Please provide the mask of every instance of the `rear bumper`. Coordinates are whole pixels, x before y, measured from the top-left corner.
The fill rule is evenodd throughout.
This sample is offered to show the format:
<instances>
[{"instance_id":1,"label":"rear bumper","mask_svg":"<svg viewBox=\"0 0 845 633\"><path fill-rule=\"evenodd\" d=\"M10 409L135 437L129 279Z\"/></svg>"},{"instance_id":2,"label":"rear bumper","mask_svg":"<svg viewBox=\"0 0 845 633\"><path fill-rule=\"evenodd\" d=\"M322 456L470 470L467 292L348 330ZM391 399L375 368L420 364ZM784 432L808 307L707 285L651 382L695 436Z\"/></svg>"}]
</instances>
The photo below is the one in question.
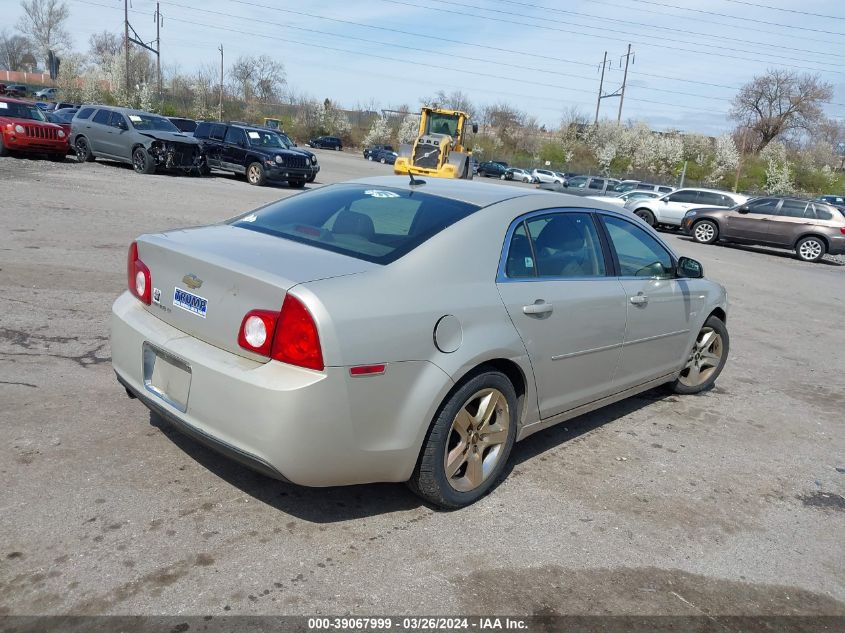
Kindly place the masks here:
<instances>
[{"instance_id":1,"label":"rear bumper","mask_svg":"<svg viewBox=\"0 0 845 633\"><path fill-rule=\"evenodd\" d=\"M216 450L264 474L305 486L327 486L389 481L405 481L410 477L434 411L453 383L444 372L426 360L391 363L383 376L351 377L347 367L327 367L322 373L277 362L256 362L198 340L156 318L127 292L113 304L111 342L113 367L120 383L143 403L178 428ZM159 396L146 386L143 352L145 342L177 358L190 368L190 380L184 411Z\"/></svg>"},{"instance_id":2,"label":"rear bumper","mask_svg":"<svg viewBox=\"0 0 845 633\"><path fill-rule=\"evenodd\" d=\"M828 238L828 253L832 255L840 255L845 254L845 235L835 236L835 235Z\"/></svg>"}]
</instances>

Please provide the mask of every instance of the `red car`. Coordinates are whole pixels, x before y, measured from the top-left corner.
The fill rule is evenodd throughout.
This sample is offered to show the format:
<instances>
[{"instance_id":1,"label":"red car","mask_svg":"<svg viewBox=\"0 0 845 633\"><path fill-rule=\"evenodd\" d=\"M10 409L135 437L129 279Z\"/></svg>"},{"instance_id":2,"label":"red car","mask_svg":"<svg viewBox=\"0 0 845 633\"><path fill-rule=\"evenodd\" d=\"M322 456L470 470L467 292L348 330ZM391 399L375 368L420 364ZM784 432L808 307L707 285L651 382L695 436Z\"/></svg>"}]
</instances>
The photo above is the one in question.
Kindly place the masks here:
<instances>
[{"instance_id":1,"label":"red car","mask_svg":"<svg viewBox=\"0 0 845 633\"><path fill-rule=\"evenodd\" d=\"M0 96L0 156L7 156L10 150L26 152L48 154L52 160L62 161L67 153L69 145L67 134L60 125L47 122L45 116L36 104Z\"/></svg>"}]
</instances>

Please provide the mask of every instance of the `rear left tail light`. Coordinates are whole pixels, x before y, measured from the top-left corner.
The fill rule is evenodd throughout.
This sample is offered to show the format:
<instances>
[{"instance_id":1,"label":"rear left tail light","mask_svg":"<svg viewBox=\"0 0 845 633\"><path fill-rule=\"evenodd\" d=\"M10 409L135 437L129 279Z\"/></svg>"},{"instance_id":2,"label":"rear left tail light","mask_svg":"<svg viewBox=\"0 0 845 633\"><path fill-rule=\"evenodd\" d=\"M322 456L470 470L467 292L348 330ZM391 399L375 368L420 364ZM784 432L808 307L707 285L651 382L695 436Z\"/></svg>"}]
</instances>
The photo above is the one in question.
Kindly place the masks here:
<instances>
[{"instance_id":1,"label":"rear left tail light","mask_svg":"<svg viewBox=\"0 0 845 633\"><path fill-rule=\"evenodd\" d=\"M845 227L841 227L840 230L840 231L844 236L845 234Z\"/></svg>"},{"instance_id":2,"label":"rear left tail light","mask_svg":"<svg viewBox=\"0 0 845 633\"><path fill-rule=\"evenodd\" d=\"M127 263L127 267L128 287L131 293L147 305L151 305L151 276L149 268L139 259L137 242L133 242L129 248Z\"/></svg>"},{"instance_id":3,"label":"rear left tail light","mask_svg":"<svg viewBox=\"0 0 845 633\"><path fill-rule=\"evenodd\" d=\"M297 366L322 371L324 367L320 340L315 320L301 301L292 295L287 294L280 312L264 310L252 310L245 315L238 334L238 344L249 351L283 362Z\"/></svg>"}]
</instances>

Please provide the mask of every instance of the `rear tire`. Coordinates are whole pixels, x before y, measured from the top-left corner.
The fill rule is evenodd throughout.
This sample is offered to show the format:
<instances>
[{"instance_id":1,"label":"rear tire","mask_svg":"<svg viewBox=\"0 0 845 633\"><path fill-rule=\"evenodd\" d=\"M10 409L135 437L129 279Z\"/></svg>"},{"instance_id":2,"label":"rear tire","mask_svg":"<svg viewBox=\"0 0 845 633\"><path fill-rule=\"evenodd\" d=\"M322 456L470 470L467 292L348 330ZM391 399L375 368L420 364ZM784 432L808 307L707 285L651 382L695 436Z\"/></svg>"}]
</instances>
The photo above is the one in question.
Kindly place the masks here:
<instances>
[{"instance_id":1,"label":"rear tire","mask_svg":"<svg viewBox=\"0 0 845 633\"><path fill-rule=\"evenodd\" d=\"M702 244L711 244L717 241L719 233L718 225L711 220L699 220L693 224L691 233L695 241Z\"/></svg>"},{"instance_id":2,"label":"rear tire","mask_svg":"<svg viewBox=\"0 0 845 633\"><path fill-rule=\"evenodd\" d=\"M416 467L408 485L416 493L434 505L449 509L459 508L474 503L494 487L505 468L516 436L517 418L517 398L513 385L506 376L496 370L488 370L471 377L447 398L431 425ZM447 466L452 472L447 475Z\"/></svg>"},{"instance_id":3,"label":"rear tire","mask_svg":"<svg viewBox=\"0 0 845 633\"><path fill-rule=\"evenodd\" d=\"M796 245L796 255L800 260L808 262L817 262L823 258L827 250L825 242L820 238L814 236L810 236L800 239Z\"/></svg>"},{"instance_id":4,"label":"rear tire","mask_svg":"<svg viewBox=\"0 0 845 633\"><path fill-rule=\"evenodd\" d=\"M654 228L656 225L655 218L653 214L650 210L646 209L638 209L634 211L635 215L640 218L650 226Z\"/></svg>"},{"instance_id":5,"label":"rear tire","mask_svg":"<svg viewBox=\"0 0 845 633\"><path fill-rule=\"evenodd\" d=\"M78 162L93 162L95 158L91 151L89 144L86 137L81 136L76 139L74 146L75 149Z\"/></svg>"},{"instance_id":6,"label":"rear tire","mask_svg":"<svg viewBox=\"0 0 845 633\"><path fill-rule=\"evenodd\" d=\"M261 163L256 161L248 165L246 172L246 177L249 184L256 186L263 186L266 182L266 174L264 168Z\"/></svg>"}]
</instances>

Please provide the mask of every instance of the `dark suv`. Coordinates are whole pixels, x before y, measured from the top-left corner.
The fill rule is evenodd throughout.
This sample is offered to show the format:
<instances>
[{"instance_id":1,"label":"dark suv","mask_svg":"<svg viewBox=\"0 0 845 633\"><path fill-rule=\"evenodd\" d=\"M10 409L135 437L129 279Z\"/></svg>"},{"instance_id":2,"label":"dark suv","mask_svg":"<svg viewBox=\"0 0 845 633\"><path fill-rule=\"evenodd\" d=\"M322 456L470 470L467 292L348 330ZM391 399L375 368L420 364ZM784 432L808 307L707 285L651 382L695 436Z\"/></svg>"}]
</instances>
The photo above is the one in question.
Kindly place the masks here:
<instances>
[{"instance_id":1,"label":"dark suv","mask_svg":"<svg viewBox=\"0 0 845 633\"><path fill-rule=\"evenodd\" d=\"M498 161L489 161L479 164L477 172L479 176L494 177L505 177L507 173L507 166Z\"/></svg>"},{"instance_id":2,"label":"dark suv","mask_svg":"<svg viewBox=\"0 0 845 633\"><path fill-rule=\"evenodd\" d=\"M341 151L343 146L340 138L332 136L319 136L319 137L312 139L308 142L308 145L315 148L330 149Z\"/></svg>"},{"instance_id":3,"label":"dark suv","mask_svg":"<svg viewBox=\"0 0 845 633\"><path fill-rule=\"evenodd\" d=\"M376 160L375 155L379 153L380 151L385 150L389 152L393 152L395 151L391 145L380 144L376 144L363 150L363 158L370 160Z\"/></svg>"},{"instance_id":4,"label":"dark suv","mask_svg":"<svg viewBox=\"0 0 845 633\"><path fill-rule=\"evenodd\" d=\"M286 182L292 187L298 188L314 178L320 169L315 156L302 150L288 148L287 144L276 131L258 126L236 123L199 122L193 137L201 142L206 152L208 167L245 175L249 183L257 186L264 185L268 180L276 182Z\"/></svg>"}]
</instances>

